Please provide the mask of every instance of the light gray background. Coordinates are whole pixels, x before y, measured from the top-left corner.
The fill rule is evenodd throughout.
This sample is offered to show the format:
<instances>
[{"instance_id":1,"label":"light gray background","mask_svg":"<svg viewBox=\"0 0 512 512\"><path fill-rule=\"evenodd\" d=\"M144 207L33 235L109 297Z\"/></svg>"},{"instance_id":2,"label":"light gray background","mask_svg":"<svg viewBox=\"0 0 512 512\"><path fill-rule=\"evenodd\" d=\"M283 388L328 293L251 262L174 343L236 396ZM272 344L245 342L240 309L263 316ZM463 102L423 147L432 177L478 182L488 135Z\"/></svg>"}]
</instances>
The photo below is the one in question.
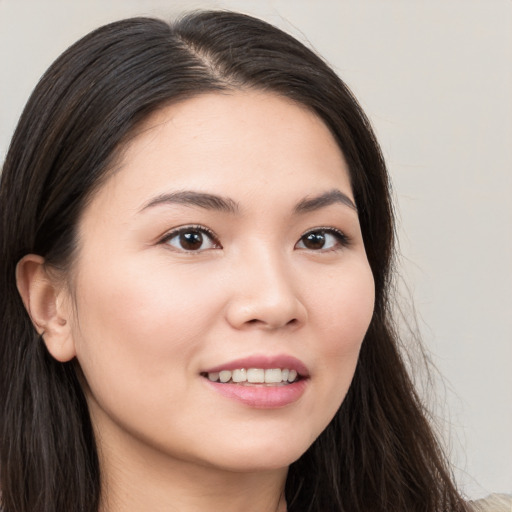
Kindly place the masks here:
<instances>
[{"instance_id":1,"label":"light gray background","mask_svg":"<svg viewBox=\"0 0 512 512\"><path fill-rule=\"evenodd\" d=\"M441 410L447 421L439 427L449 434L450 457L456 464L458 481L469 497L476 498L491 492L512 492L512 57L512 4L511 0L263 0L258 1L96 0L0 0L0 163L4 159L9 140L20 112L39 76L65 48L86 32L108 21L135 15L171 16L183 10L204 7L229 8L260 16L294 34L325 56L354 91L374 124L392 174L398 214L405 314L410 318L412 310L408 297L413 297L423 338L445 380L439 391Z\"/></svg>"}]
</instances>

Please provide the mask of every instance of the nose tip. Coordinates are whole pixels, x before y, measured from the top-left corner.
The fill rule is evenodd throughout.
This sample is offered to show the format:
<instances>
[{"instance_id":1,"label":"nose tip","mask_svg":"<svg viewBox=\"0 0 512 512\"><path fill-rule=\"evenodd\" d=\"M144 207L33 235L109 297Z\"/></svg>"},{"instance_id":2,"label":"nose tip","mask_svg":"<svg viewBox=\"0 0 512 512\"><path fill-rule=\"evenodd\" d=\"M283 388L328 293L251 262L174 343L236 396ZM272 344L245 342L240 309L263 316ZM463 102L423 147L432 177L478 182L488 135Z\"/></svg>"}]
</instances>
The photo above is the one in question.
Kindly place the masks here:
<instances>
[{"instance_id":1,"label":"nose tip","mask_svg":"<svg viewBox=\"0 0 512 512\"><path fill-rule=\"evenodd\" d=\"M296 327L304 323L307 318L307 311L296 289L294 281L285 271L281 271L278 265L257 271L253 267L252 272L246 272L244 276L239 278L227 309L227 318L229 323L237 329L246 328L257 328L267 330L274 330L286 327L291 328Z\"/></svg>"},{"instance_id":2,"label":"nose tip","mask_svg":"<svg viewBox=\"0 0 512 512\"><path fill-rule=\"evenodd\" d=\"M300 325L304 321L305 311L303 307L299 303L285 307L281 304L267 304L255 303L254 298L246 298L245 303L232 304L228 312L228 320L230 324L239 329L244 328L258 328L266 330L275 330L286 327L292 327Z\"/></svg>"}]
</instances>

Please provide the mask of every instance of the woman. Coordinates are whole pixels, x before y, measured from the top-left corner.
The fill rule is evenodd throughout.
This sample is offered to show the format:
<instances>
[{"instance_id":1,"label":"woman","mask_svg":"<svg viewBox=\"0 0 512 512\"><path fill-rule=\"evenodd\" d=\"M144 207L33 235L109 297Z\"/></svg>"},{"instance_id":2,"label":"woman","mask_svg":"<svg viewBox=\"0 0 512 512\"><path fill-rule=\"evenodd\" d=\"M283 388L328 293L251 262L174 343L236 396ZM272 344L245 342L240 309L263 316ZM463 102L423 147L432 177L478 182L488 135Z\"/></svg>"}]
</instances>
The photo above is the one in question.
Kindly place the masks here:
<instances>
[{"instance_id":1,"label":"woman","mask_svg":"<svg viewBox=\"0 0 512 512\"><path fill-rule=\"evenodd\" d=\"M201 11L170 25L154 19L129 19L100 28L71 47L48 70L27 104L7 155L1 182L1 392L2 401L0 462L4 512L178 510L313 511L466 510L401 359L389 311L389 288L393 251L393 221L385 165L369 123L347 88L322 60L291 37L259 20L233 13Z\"/></svg>"}]
</instances>

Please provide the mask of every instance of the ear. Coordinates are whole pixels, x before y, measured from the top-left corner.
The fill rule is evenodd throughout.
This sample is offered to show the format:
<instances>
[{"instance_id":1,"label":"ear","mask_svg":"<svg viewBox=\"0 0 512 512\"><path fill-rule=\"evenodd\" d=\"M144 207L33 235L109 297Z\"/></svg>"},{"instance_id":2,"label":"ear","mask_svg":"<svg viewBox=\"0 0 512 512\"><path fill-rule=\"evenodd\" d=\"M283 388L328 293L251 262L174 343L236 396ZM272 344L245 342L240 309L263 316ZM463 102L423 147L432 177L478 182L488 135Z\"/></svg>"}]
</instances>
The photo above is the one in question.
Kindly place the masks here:
<instances>
[{"instance_id":1,"label":"ear","mask_svg":"<svg viewBox=\"0 0 512 512\"><path fill-rule=\"evenodd\" d=\"M69 308L67 308L66 291L63 286L59 286L55 279L48 272L44 258L33 254L28 254L18 262L16 269L16 279L18 289L26 309L37 331L42 337L49 352L57 361L64 362L71 360L76 354L74 341L72 335L69 314Z\"/></svg>"}]
</instances>

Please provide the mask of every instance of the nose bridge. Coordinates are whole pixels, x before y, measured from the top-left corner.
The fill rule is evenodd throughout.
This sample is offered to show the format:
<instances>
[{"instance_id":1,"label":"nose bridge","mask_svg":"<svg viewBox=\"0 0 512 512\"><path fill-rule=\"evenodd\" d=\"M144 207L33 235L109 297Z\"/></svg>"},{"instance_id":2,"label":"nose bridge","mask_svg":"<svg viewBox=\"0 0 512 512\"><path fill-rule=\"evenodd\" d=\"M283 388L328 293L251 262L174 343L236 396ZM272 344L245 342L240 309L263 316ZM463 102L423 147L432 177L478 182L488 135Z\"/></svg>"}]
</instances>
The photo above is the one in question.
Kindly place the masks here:
<instances>
[{"instance_id":1,"label":"nose bridge","mask_svg":"<svg viewBox=\"0 0 512 512\"><path fill-rule=\"evenodd\" d=\"M238 327L250 325L273 329L289 325L301 323L305 320L306 311L297 292L297 284L293 278L290 266L285 254L269 243L253 244L244 250L237 265L238 272L235 280L233 292L228 314L229 322Z\"/></svg>"}]
</instances>

